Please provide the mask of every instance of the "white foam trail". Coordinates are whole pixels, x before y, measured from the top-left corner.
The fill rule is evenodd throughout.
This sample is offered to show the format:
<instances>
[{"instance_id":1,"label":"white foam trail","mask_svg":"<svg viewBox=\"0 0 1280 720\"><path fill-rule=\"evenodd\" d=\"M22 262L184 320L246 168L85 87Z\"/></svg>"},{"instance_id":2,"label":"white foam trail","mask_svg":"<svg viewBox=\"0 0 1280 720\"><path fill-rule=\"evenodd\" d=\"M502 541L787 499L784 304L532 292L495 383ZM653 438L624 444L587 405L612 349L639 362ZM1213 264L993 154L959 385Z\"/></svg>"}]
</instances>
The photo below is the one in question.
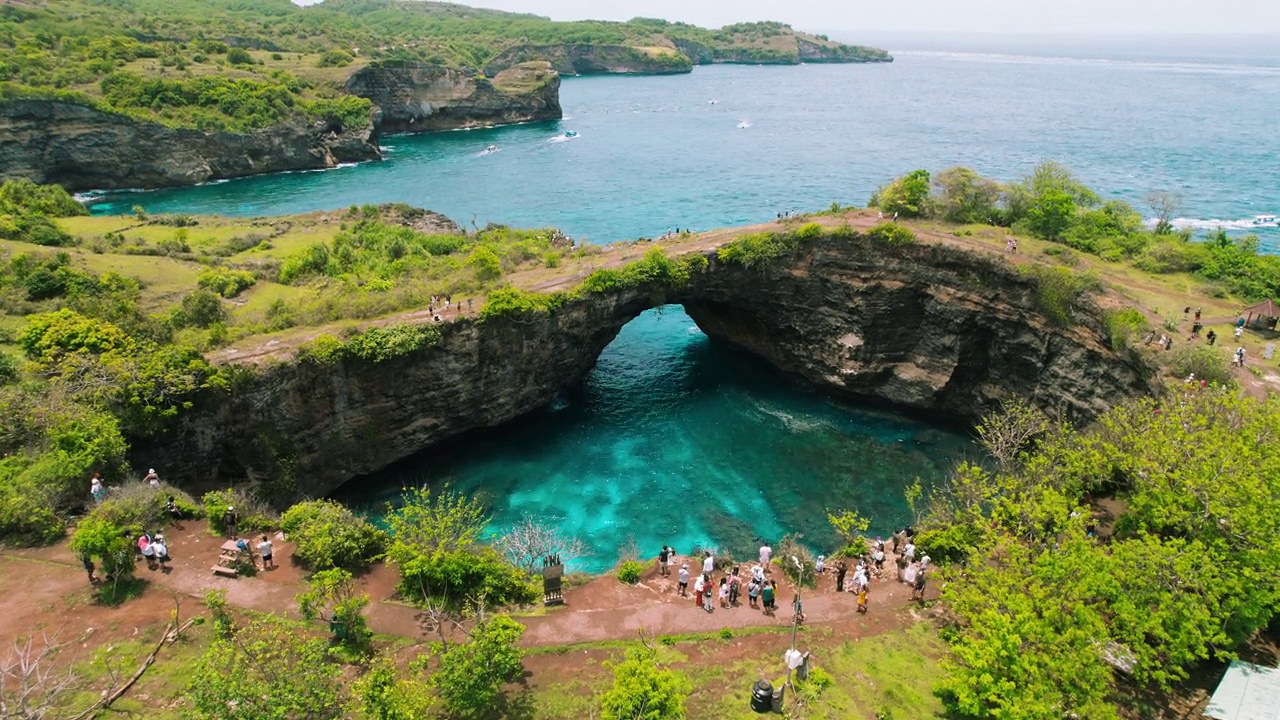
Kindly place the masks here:
<instances>
[{"instance_id":1,"label":"white foam trail","mask_svg":"<svg viewBox=\"0 0 1280 720\"><path fill-rule=\"evenodd\" d=\"M1214 218L1194 218L1178 217L1170 220L1171 225L1177 229L1208 230L1212 231L1221 228L1229 230L1256 230L1272 228L1280 228L1280 219L1276 215L1264 214L1246 218L1233 220ZM1156 218L1148 218L1144 223L1149 227L1154 227L1157 223Z\"/></svg>"},{"instance_id":2,"label":"white foam trail","mask_svg":"<svg viewBox=\"0 0 1280 720\"><path fill-rule=\"evenodd\" d=\"M740 129L747 129L753 127L753 123L746 120L743 120L736 126Z\"/></svg>"}]
</instances>

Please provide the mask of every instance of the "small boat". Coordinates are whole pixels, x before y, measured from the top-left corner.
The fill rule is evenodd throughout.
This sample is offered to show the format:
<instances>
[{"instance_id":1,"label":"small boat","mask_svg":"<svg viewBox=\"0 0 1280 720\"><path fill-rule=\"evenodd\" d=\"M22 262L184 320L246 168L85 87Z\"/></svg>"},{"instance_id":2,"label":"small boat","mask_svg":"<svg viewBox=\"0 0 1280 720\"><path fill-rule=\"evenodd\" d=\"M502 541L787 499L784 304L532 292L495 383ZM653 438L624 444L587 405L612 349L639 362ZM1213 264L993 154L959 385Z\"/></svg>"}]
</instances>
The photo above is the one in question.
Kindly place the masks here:
<instances>
[{"instance_id":1,"label":"small boat","mask_svg":"<svg viewBox=\"0 0 1280 720\"><path fill-rule=\"evenodd\" d=\"M746 121L742 121L736 126L740 129L746 129L752 127L752 123Z\"/></svg>"},{"instance_id":2,"label":"small boat","mask_svg":"<svg viewBox=\"0 0 1280 720\"><path fill-rule=\"evenodd\" d=\"M1257 226L1275 226L1280 224L1280 219L1275 215L1264 214L1255 216L1252 221L1252 225Z\"/></svg>"},{"instance_id":3,"label":"small boat","mask_svg":"<svg viewBox=\"0 0 1280 720\"><path fill-rule=\"evenodd\" d=\"M719 100L720 99L711 99L710 101L709 99L709 104L713 105L718 104Z\"/></svg>"},{"instance_id":4,"label":"small boat","mask_svg":"<svg viewBox=\"0 0 1280 720\"><path fill-rule=\"evenodd\" d=\"M485 149L481 154L486 155L498 152L501 149L495 145L488 145Z\"/></svg>"},{"instance_id":5,"label":"small boat","mask_svg":"<svg viewBox=\"0 0 1280 720\"><path fill-rule=\"evenodd\" d=\"M575 138L579 136L578 132L570 130L565 132L564 135L565 138Z\"/></svg>"}]
</instances>

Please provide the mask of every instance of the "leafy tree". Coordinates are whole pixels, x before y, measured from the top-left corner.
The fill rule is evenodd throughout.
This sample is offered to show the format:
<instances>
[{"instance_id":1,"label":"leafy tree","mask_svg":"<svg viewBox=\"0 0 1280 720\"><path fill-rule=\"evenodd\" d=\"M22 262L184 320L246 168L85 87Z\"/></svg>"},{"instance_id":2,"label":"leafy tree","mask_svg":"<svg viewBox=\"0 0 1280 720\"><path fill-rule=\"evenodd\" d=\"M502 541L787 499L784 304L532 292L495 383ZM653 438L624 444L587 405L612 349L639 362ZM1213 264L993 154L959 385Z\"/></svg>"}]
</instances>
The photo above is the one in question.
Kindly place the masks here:
<instances>
[{"instance_id":1,"label":"leafy tree","mask_svg":"<svg viewBox=\"0 0 1280 720\"><path fill-rule=\"evenodd\" d=\"M354 694L359 698L361 709L372 720L419 720L430 716L434 699L428 691L428 683L416 678L410 679L403 678L397 669L393 657L380 656L371 663L367 672L355 683Z\"/></svg>"},{"instance_id":2,"label":"leafy tree","mask_svg":"<svg viewBox=\"0 0 1280 720\"><path fill-rule=\"evenodd\" d=\"M479 718L491 712L501 697L501 685L516 678L523 670L521 650L517 644L525 628L504 614L479 621L466 643L454 644L440 654L438 670L431 676L431 683L438 691L446 709L450 715L460 718Z\"/></svg>"},{"instance_id":3,"label":"leafy tree","mask_svg":"<svg viewBox=\"0 0 1280 720\"><path fill-rule=\"evenodd\" d=\"M362 612L369 602L368 594L358 594L353 576L339 567L315 572L307 581L308 589L297 596L301 615L308 620L320 619L329 623L339 641L347 646L359 649L367 648L371 635Z\"/></svg>"},{"instance_id":4,"label":"leafy tree","mask_svg":"<svg viewBox=\"0 0 1280 720\"><path fill-rule=\"evenodd\" d=\"M1052 188L1036 196L1027 211L1026 219L1027 229L1037 237L1049 240L1057 240L1062 238L1076 217L1077 205L1071 195L1061 189Z\"/></svg>"},{"instance_id":5,"label":"leafy tree","mask_svg":"<svg viewBox=\"0 0 1280 720\"><path fill-rule=\"evenodd\" d=\"M841 539L843 546L842 552L851 556L862 555L866 550L866 543L863 535L868 529L870 524L869 520L861 516L854 510L845 509L838 512L828 512L827 517L829 523Z\"/></svg>"},{"instance_id":6,"label":"leafy tree","mask_svg":"<svg viewBox=\"0 0 1280 720\"><path fill-rule=\"evenodd\" d=\"M1001 193L1001 186L994 181L982 177L975 171L966 167L953 167L939 173L932 179L939 195L936 202L941 217L949 222L964 223L991 223L997 219L999 211L997 206Z\"/></svg>"},{"instance_id":7,"label":"leafy tree","mask_svg":"<svg viewBox=\"0 0 1280 720\"><path fill-rule=\"evenodd\" d=\"M133 578L135 562L135 548L131 532L107 520L90 516L80 522L70 542L70 549L79 555L98 558L104 576L114 589Z\"/></svg>"},{"instance_id":8,"label":"leafy tree","mask_svg":"<svg viewBox=\"0 0 1280 720\"><path fill-rule=\"evenodd\" d=\"M475 270L477 278L482 281L494 280L501 276L502 270L500 258L491 248L481 246L475 249L471 254L468 262Z\"/></svg>"},{"instance_id":9,"label":"leafy tree","mask_svg":"<svg viewBox=\"0 0 1280 720\"><path fill-rule=\"evenodd\" d=\"M295 557L313 571L337 567L352 570L358 570L366 567L381 554L386 541L385 533L341 504L330 500L315 500L297 504L289 508L281 517L281 529L296 545Z\"/></svg>"},{"instance_id":10,"label":"leafy tree","mask_svg":"<svg viewBox=\"0 0 1280 720\"><path fill-rule=\"evenodd\" d=\"M987 415L978 425L976 429L980 443L999 464L1002 470L1008 471L1014 467L1019 456L1031 448L1032 443L1048 431L1050 426L1043 412L1024 399L1016 396L1003 401L998 412Z\"/></svg>"},{"instance_id":11,"label":"leafy tree","mask_svg":"<svg viewBox=\"0 0 1280 720\"><path fill-rule=\"evenodd\" d=\"M612 686L601 697L602 717L606 720L682 720L685 716L685 702L692 691L691 683L683 674L659 665L655 650L646 647L629 649L624 660L611 663L614 677Z\"/></svg>"},{"instance_id":12,"label":"leafy tree","mask_svg":"<svg viewBox=\"0 0 1280 720\"><path fill-rule=\"evenodd\" d=\"M199 720L336 720L344 715L341 668L329 660L326 642L298 631L298 626L276 616L265 616L253 620L230 639L215 639L196 665L186 694Z\"/></svg>"},{"instance_id":13,"label":"leafy tree","mask_svg":"<svg viewBox=\"0 0 1280 720\"><path fill-rule=\"evenodd\" d=\"M182 301L178 325L190 325L201 328L206 328L215 323L225 321L227 314L217 294L203 289L199 289L185 295Z\"/></svg>"},{"instance_id":14,"label":"leafy tree","mask_svg":"<svg viewBox=\"0 0 1280 720\"><path fill-rule=\"evenodd\" d=\"M929 171L920 169L913 171L893 181L878 191L874 202L884 213L895 213L907 217L919 217L929 214L930 178Z\"/></svg>"}]
</instances>

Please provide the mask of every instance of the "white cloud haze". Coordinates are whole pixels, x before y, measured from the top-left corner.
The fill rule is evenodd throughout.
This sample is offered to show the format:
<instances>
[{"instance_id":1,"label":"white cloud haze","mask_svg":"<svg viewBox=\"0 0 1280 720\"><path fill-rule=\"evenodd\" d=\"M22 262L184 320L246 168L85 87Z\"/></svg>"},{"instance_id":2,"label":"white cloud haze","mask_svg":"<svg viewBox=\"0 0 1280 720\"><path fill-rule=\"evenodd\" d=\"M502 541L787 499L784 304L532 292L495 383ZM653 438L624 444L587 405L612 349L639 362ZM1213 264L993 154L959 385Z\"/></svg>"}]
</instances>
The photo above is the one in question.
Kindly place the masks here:
<instances>
[{"instance_id":1,"label":"white cloud haze","mask_svg":"<svg viewBox=\"0 0 1280 720\"><path fill-rule=\"evenodd\" d=\"M739 21L781 20L801 29L946 32L1123 34L1174 33L1205 34L1240 33L1280 33L1280 0L476 0L462 4L549 16L559 20L594 19L623 20L638 16L657 17L715 27Z\"/></svg>"}]
</instances>

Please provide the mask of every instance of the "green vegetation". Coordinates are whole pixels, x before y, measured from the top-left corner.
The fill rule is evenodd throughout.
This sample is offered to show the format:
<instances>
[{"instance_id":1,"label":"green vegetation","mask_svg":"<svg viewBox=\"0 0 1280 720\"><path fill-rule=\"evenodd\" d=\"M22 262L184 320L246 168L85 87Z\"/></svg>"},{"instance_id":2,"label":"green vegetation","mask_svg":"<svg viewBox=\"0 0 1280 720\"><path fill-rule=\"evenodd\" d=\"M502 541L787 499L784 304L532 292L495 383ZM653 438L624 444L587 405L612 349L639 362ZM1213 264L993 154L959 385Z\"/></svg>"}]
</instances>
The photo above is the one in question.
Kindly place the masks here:
<instances>
[{"instance_id":1,"label":"green vegetation","mask_svg":"<svg viewBox=\"0 0 1280 720\"><path fill-rule=\"evenodd\" d=\"M316 500L295 504L282 515L280 528L296 546L294 557L311 570L318 571L336 567L351 570L358 570L367 567L380 556L386 543L386 534L371 523L355 514L343 505L330 500Z\"/></svg>"},{"instance_id":2,"label":"green vegetation","mask_svg":"<svg viewBox=\"0 0 1280 720\"><path fill-rule=\"evenodd\" d=\"M52 222L52 218L68 217L88 214L86 209L59 186L40 186L25 180L9 180L0 185L0 239L8 239L46 246L60 246L70 244L72 237Z\"/></svg>"},{"instance_id":3,"label":"green vegetation","mask_svg":"<svg viewBox=\"0 0 1280 720\"><path fill-rule=\"evenodd\" d=\"M370 599L368 594L357 594L353 576L345 570L338 568L317 571L307 579L307 590L297 596L300 613L305 620L322 620L329 623L335 642L359 653L368 652L372 635L362 614Z\"/></svg>"},{"instance_id":4,"label":"green vegetation","mask_svg":"<svg viewBox=\"0 0 1280 720\"><path fill-rule=\"evenodd\" d=\"M502 685L516 679L523 669L522 652L517 644L525 628L504 614L480 621L470 633L466 642L449 646L440 653L438 669L431 677L431 684L437 689L446 711L453 717L468 719L484 717L491 714L502 698Z\"/></svg>"},{"instance_id":5,"label":"green vegetation","mask_svg":"<svg viewBox=\"0 0 1280 720\"><path fill-rule=\"evenodd\" d=\"M692 686L687 677L667 667L659 666L656 652L646 647L628 650L624 660L612 663L613 685L601 697L602 719L607 720L682 720L685 716L685 700L692 691Z\"/></svg>"},{"instance_id":6,"label":"green vegetation","mask_svg":"<svg viewBox=\"0 0 1280 720\"><path fill-rule=\"evenodd\" d=\"M6 5L0 17L0 102L20 98L51 98L172 125L241 132L292 119L322 119L342 127L362 127L371 119L367 100L340 95L343 81L354 70L370 62L420 61L476 69L512 45L584 43L625 46L638 59L674 69L688 68L694 60L675 47L678 43L690 48L697 61L799 62L801 37L816 61L889 60L882 50L848 46L796 32L778 23L747 23L710 31L681 23L639 19L628 22L565 22L450 4L385 0L336 0L302 8L284 0L103 2L96 0L61 0L55 3ZM210 27L227 41L207 39Z\"/></svg>"},{"instance_id":7,"label":"green vegetation","mask_svg":"<svg viewBox=\"0 0 1280 720\"><path fill-rule=\"evenodd\" d=\"M1280 256L1259 254L1257 236L1231 237L1222 228L1208 235L1203 242L1194 242L1189 231L1175 232L1169 221L1177 209L1177 198L1157 191L1148 195L1148 203L1157 217L1154 229L1145 229L1141 214L1122 201L1103 201L1063 166L1045 161L1019 181L1003 184L982 177L969 168L951 168L933 176L930 192L930 174L919 169L885 186L872 198L871 205L909 217L936 218L956 223L990 224L1004 227L1112 262L1125 262L1142 271L1155 274L1189 273L1250 301L1280 295ZM1062 250L1053 253L1069 261Z\"/></svg>"},{"instance_id":8,"label":"green vegetation","mask_svg":"<svg viewBox=\"0 0 1280 720\"><path fill-rule=\"evenodd\" d=\"M1101 282L1096 276L1076 273L1066 268L1035 265L1019 266L1019 272L1032 279L1035 287L1033 297L1038 308L1052 322L1061 326L1068 326L1074 321L1076 305L1087 292L1101 289Z\"/></svg>"},{"instance_id":9,"label":"green vegetation","mask_svg":"<svg viewBox=\"0 0 1280 720\"><path fill-rule=\"evenodd\" d=\"M639 562L635 560L625 560L619 567L617 573L618 580L622 583L630 585L638 583L645 567Z\"/></svg>"},{"instance_id":10,"label":"green vegetation","mask_svg":"<svg viewBox=\"0 0 1280 720\"><path fill-rule=\"evenodd\" d=\"M1168 689L1203 661L1232 659L1235 649L1274 618L1280 591L1270 579L1276 572L1280 452L1270 440L1280 429L1280 401L1240 398L1233 391L1194 388L1163 401L1137 400L1113 408L1088 432L1052 428L995 472L964 463L932 498L925 527L931 531L959 533L970 539L963 563L951 566L942 595L957 622L948 632L952 650L941 692L949 708L959 716L976 718L1060 716L1065 713L1094 718L1117 717L1116 704L1128 687ZM1120 508L1113 519L1089 504L1089 499L1110 496ZM1016 430L1026 419L992 426ZM1121 666L1130 683L1118 683Z\"/></svg>"}]
</instances>

